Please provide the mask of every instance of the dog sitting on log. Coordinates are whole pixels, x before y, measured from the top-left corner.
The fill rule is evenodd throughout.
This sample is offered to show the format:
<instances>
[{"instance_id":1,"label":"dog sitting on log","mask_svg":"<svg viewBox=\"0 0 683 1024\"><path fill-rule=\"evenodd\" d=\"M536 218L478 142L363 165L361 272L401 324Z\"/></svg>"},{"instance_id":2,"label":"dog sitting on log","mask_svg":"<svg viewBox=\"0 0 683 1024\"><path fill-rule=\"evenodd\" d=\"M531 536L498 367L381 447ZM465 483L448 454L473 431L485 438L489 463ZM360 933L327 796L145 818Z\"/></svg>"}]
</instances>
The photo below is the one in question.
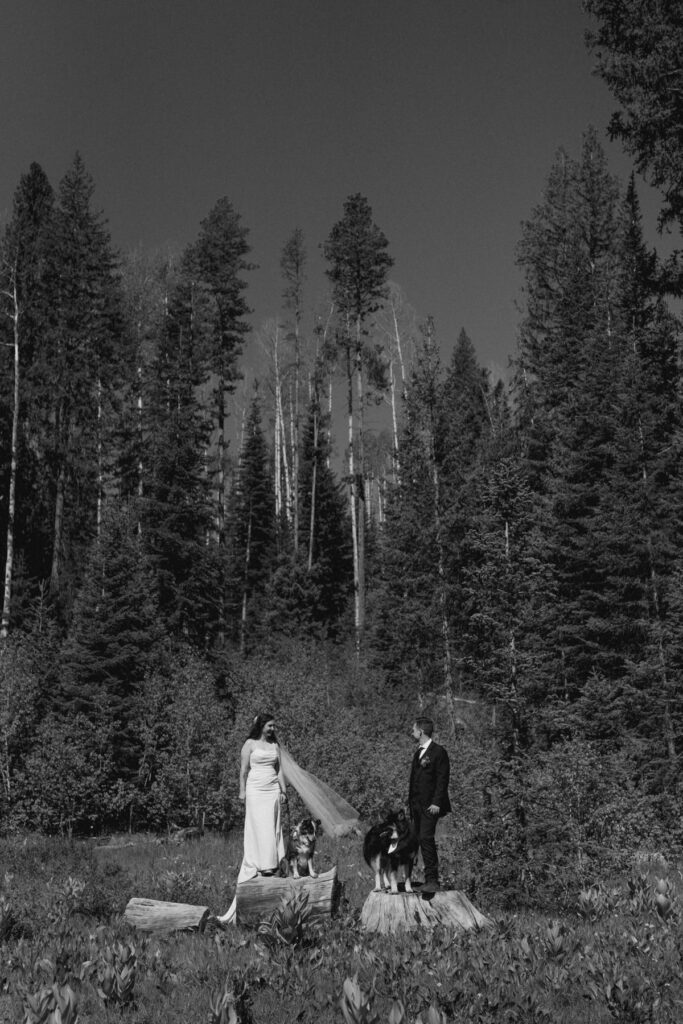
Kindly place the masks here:
<instances>
[{"instance_id":1,"label":"dog sitting on log","mask_svg":"<svg viewBox=\"0 0 683 1024\"><path fill-rule=\"evenodd\" d=\"M314 864L314 860L316 841L320 826L320 820L315 820L311 818L305 818L291 828L288 843L286 855L281 864L282 872L286 878L289 874L296 879L302 876L318 877Z\"/></svg>"},{"instance_id":2,"label":"dog sitting on log","mask_svg":"<svg viewBox=\"0 0 683 1024\"><path fill-rule=\"evenodd\" d=\"M375 874L374 892L389 891L393 894L398 894L398 871L402 867L406 893L412 893L411 875L419 846L418 840L404 811L391 814L381 823L372 827L365 836L363 848L363 855L366 862Z\"/></svg>"}]
</instances>

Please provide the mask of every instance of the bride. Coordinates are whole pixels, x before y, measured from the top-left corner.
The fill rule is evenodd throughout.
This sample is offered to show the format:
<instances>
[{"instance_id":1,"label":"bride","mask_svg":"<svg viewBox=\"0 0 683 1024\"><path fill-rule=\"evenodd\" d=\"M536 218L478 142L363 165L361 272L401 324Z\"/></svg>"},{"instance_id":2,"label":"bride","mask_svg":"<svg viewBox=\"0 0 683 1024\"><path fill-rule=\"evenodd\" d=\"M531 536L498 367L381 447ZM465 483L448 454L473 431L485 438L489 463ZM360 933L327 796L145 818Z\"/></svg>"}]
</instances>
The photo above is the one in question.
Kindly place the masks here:
<instances>
[{"instance_id":1,"label":"bride","mask_svg":"<svg viewBox=\"0 0 683 1024\"><path fill-rule=\"evenodd\" d=\"M320 821L324 832L330 836L340 837L358 826L358 812L324 782L300 767L286 749L278 743L273 714L264 713L256 716L241 752L239 798L245 802L244 853L237 880L238 885L258 875L270 876L276 873L285 854L285 843L282 824L282 810L287 802L287 782L293 786L312 815ZM221 924L236 923L236 896L228 911L215 919Z\"/></svg>"},{"instance_id":2,"label":"bride","mask_svg":"<svg viewBox=\"0 0 683 1024\"><path fill-rule=\"evenodd\" d=\"M245 803L244 848L243 858L237 880L238 884L258 875L274 875L285 853L281 810L287 799L286 784L279 745L277 741L274 718L271 714L263 713L256 717L241 752L239 791L239 799ZM233 922L236 911L236 900L233 900L229 910L217 920L223 924Z\"/></svg>"}]
</instances>

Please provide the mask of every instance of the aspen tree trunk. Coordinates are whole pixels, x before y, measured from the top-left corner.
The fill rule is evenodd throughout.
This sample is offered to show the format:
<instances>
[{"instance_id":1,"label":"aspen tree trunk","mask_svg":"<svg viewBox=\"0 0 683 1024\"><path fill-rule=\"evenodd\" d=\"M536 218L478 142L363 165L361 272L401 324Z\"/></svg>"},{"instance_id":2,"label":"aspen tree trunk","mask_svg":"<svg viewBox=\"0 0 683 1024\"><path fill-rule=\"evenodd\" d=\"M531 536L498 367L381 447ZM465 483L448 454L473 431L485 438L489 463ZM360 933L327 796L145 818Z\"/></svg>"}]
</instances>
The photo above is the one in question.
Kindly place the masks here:
<instances>
[{"instance_id":1,"label":"aspen tree trunk","mask_svg":"<svg viewBox=\"0 0 683 1024\"><path fill-rule=\"evenodd\" d=\"M16 482L18 467L18 433L20 386L20 357L19 307L15 265L12 275L10 297L12 302L13 342L14 375L10 475L8 501L8 517L6 541L6 557L3 596L2 617L0 623L0 638L5 639L8 634L11 610L14 545L14 533L16 509Z\"/></svg>"},{"instance_id":2,"label":"aspen tree trunk","mask_svg":"<svg viewBox=\"0 0 683 1024\"><path fill-rule=\"evenodd\" d=\"M244 656L246 649L246 630L247 618L248 596L248 575L250 559L250 551L252 524L252 509L250 504L248 524L246 550L245 552L244 581L242 599L240 630L240 653Z\"/></svg>"},{"instance_id":3,"label":"aspen tree trunk","mask_svg":"<svg viewBox=\"0 0 683 1024\"><path fill-rule=\"evenodd\" d=\"M401 379L402 397L406 398L406 381L405 368L400 333L396 311L393 301L391 305L394 331L394 338L396 345L396 350L399 362Z\"/></svg>"},{"instance_id":4,"label":"aspen tree trunk","mask_svg":"<svg viewBox=\"0 0 683 1024\"><path fill-rule=\"evenodd\" d=\"M389 364L390 382L390 399L392 423L392 456L393 480L394 484L398 484L400 471L399 462L398 420L397 413L396 390L396 381L394 371L394 362L392 357Z\"/></svg>"},{"instance_id":5,"label":"aspen tree trunk","mask_svg":"<svg viewBox=\"0 0 683 1024\"><path fill-rule=\"evenodd\" d=\"M316 408L314 412L313 425L313 458L310 507L310 520L307 569L310 574L312 570L314 552L315 532L316 502L317 480L318 450L318 413Z\"/></svg>"},{"instance_id":6,"label":"aspen tree trunk","mask_svg":"<svg viewBox=\"0 0 683 1024\"><path fill-rule=\"evenodd\" d=\"M279 421L280 446L282 469L282 474L284 478L285 490L284 509L287 522L290 525L292 521L292 488L291 484L284 417L284 413L282 399L282 389L281 384L278 388L276 417ZM281 496L280 501L281 509L283 504Z\"/></svg>"},{"instance_id":7,"label":"aspen tree trunk","mask_svg":"<svg viewBox=\"0 0 683 1024\"><path fill-rule=\"evenodd\" d=\"M274 494L276 523L280 524L280 519L282 507L281 484L281 466L282 462L281 449L281 428L278 395L279 386L276 369L275 390L274 451Z\"/></svg>"},{"instance_id":8,"label":"aspen tree trunk","mask_svg":"<svg viewBox=\"0 0 683 1024\"><path fill-rule=\"evenodd\" d=\"M272 359L274 379L274 481L275 513L278 530L281 521L282 505L282 493L283 437L281 399L281 385L279 359L279 329L276 323L272 335Z\"/></svg>"},{"instance_id":9,"label":"aspen tree trunk","mask_svg":"<svg viewBox=\"0 0 683 1024\"><path fill-rule=\"evenodd\" d=\"M58 469L56 483L55 508L53 520L53 547L50 577L51 593L56 594L59 589L59 580L61 569L61 559L63 544L64 510L66 483L65 446L62 438L64 413L63 405L61 401L57 407L55 428L58 450Z\"/></svg>"},{"instance_id":10,"label":"aspen tree trunk","mask_svg":"<svg viewBox=\"0 0 683 1024\"><path fill-rule=\"evenodd\" d=\"M432 475L434 498L434 515L437 550L437 572L439 580L439 602L443 651L443 663L444 679L448 693L451 693L453 685L451 642L448 618L444 545L442 525L440 511L440 483L438 469L432 449Z\"/></svg>"},{"instance_id":11,"label":"aspen tree trunk","mask_svg":"<svg viewBox=\"0 0 683 1024\"><path fill-rule=\"evenodd\" d=\"M399 449L396 402L396 381L394 371L393 354L390 363L390 376L392 423L393 441L394 483L398 483L400 479L400 472ZM392 300L391 306L394 340L400 369L401 385L401 396L404 401L406 397L405 369L399 328L395 304Z\"/></svg>"},{"instance_id":12,"label":"aspen tree trunk","mask_svg":"<svg viewBox=\"0 0 683 1024\"><path fill-rule=\"evenodd\" d=\"M329 371L327 385L327 406L328 440L331 429L333 405L333 375L331 370ZM327 445L326 468L330 469L330 444Z\"/></svg>"},{"instance_id":13,"label":"aspen tree trunk","mask_svg":"<svg viewBox=\"0 0 683 1024\"><path fill-rule=\"evenodd\" d=\"M300 499L299 490L301 434L300 415L301 357L301 348L300 325L301 311L297 305L295 316L295 371L294 394L294 420L293 425L294 429L293 450L293 479L292 483L293 495L293 516L294 550L296 555L299 544L299 529Z\"/></svg>"},{"instance_id":14,"label":"aspen tree trunk","mask_svg":"<svg viewBox=\"0 0 683 1024\"><path fill-rule=\"evenodd\" d=\"M221 378L218 383L217 394L218 399L217 416L217 423L218 435L217 439L218 457L217 480L216 485L217 489L216 526L219 547L224 546L225 533L226 487L226 480L225 469L227 449L226 426L226 416L225 412L226 398L225 380Z\"/></svg>"},{"instance_id":15,"label":"aspen tree trunk","mask_svg":"<svg viewBox=\"0 0 683 1024\"><path fill-rule=\"evenodd\" d=\"M510 629L509 642L510 672L510 701L512 713L512 749L515 756L519 753L520 719L517 680L517 660L514 630ZM505 557L509 567L511 559L510 548L509 523L506 518L505 525Z\"/></svg>"},{"instance_id":16,"label":"aspen tree trunk","mask_svg":"<svg viewBox=\"0 0 683 1024\"><path fill-rule=\"evenodd\" d=\"M96 523L96 537L99 542L101 537L104 484L102 430L102 387L101 378L98 377L96 385L97 403L97 496Z\"/></svg>"},{"instance_id":17,"label":"aspen tree trunk","mask_svg":"<svg viewBox=\"0 0 683 1024\"><path fill-rule=\"evenodd\" d=\"M298 460L297 448L298 444L298 431L295 424L295 413L294 409L296 401L291 383L288 389L289 446L288 464L291 468L286 478L289 509L289 522L293 525L298 519L297 507L298 499L298 484L295 486L295 466Z\"/></svg>"},{"instance_id":18,"label":"aspen tree trunk","mask_svg":"<svg viewBox=\"0 0 683 1024\"><path fill-rule=\"evenodd\" d=\"M347 412L348 434L347 461L349 488L349 500L352 537L353 570L354 614L355 644L357 657L360 655L360 643L362 616L361 611L359 542L358 529L359 524L357 490L357 481L354 452L354 369L351 349L350 338L346 348L347 366Z\"/></svg>"},{"instance_id":19,"label":"aspen tree trunk","mask_svg":"<svg viewBox=\"0 0 683 1024\"><path fill-rule=\"evenodd\" d=\"M357 574L358 582L357 633L356 644L358 653L360 653L365 625L365 537L367 521L367 515L365 487L364 442L364 398L361 338L361 322L359 317L356 321L355 356L355 370L358 404L357 414L358 418L358 466L356 478L357 547Z\"/></svg>"},{"instance_id":20,"label":"aspen tree trunk","mask_svg":"<svg viewBox=\"0 0 683 1024\"><path fill-rule=\"evenodd\" d=\"M138 536L142 536L142 518L140 512L142 500L144 493L144 486L143 481L144 467L142 455L144 430L143 432L143 412L142 379L143 373L140 361L137 366L138 388L138 393L136 405L137 417L138 448L139 452L137 469L138 473L137 491L138 503L138 511L137 530Z\"/></svg>"}]
</instances>

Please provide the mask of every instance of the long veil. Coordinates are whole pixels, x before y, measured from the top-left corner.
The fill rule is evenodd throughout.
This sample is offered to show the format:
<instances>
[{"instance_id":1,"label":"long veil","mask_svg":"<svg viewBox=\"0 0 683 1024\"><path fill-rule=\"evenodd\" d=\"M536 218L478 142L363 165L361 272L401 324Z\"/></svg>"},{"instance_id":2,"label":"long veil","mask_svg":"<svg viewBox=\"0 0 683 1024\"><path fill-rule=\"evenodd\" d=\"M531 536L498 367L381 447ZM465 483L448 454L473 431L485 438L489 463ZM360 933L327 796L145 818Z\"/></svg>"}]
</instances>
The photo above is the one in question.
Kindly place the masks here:
<instances>
[{"instance_id":1,"label":"long veil","mask_svg":"<svg viewBox=\"0 0 683 1024\"><path fill-rule=\"evenodd\" d=\"M287 782L293 786L314 818L319 818L324 832L329 835L337 837L345 835L358 826L359 813L345 800L321 780L299 766L282 744L280 744L282 767Z\"/></svg>"}]
</instances>

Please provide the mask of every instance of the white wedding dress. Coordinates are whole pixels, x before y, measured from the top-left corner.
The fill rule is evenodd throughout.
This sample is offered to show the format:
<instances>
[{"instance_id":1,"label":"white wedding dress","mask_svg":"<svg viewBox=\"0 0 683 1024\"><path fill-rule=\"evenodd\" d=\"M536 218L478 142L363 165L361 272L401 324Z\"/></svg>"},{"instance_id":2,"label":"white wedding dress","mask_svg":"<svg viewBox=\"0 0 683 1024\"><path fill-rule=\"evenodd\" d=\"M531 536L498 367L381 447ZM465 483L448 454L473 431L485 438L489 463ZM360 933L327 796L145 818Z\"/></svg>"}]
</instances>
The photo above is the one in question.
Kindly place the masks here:
<instances>
[{"instance_id":1,"label":"white wedding dress","mask_svg":"<svg viewBox=\"0 0 683 1024\"><path fill-rule=\"evenodd\" d=\"M256 876L261 872L276 872L285 853L285 846L282 828L280 789L278 778L279 762L277 747L272 743L266 747L254 746L251 751L246 787L244 838L244 854L237 880L238 884ZM234 922L236 914L236 897L227 912L217 919L222 924Z\"/></svg>"}]
</instances>

